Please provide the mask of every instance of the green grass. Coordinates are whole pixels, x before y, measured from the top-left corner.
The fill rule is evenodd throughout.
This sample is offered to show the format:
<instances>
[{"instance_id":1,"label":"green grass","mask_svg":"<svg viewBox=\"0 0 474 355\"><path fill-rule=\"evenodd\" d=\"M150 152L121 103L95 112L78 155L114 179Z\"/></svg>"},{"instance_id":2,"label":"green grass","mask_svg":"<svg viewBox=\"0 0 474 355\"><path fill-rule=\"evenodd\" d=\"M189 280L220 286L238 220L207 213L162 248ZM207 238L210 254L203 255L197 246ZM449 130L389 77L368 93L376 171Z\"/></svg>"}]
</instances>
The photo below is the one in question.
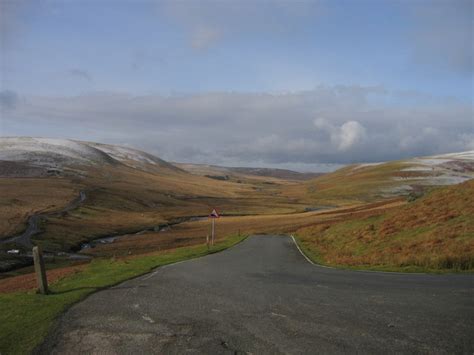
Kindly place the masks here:
<instances>
[{"instance_id":1,"label":"green grass","mask_svg":"<svg viewBox=\"0 0 474 355\"><path fill-rule=\"evenodd\" d=\"M89 264L85 270L65 278L50 286L51 294L47 295L41 295L34 292L22 292L7 294L0 294L0 354L28 354L43 341L57 317L73 304L83 299L90 294L102 289L149 272L156 267L221 251L234 245L245 239L245 236L231 236L213 246L209 251L205 245L177 249L167 252L124 260L102 259L95 260Z\"/></svg>"}]
</instances>

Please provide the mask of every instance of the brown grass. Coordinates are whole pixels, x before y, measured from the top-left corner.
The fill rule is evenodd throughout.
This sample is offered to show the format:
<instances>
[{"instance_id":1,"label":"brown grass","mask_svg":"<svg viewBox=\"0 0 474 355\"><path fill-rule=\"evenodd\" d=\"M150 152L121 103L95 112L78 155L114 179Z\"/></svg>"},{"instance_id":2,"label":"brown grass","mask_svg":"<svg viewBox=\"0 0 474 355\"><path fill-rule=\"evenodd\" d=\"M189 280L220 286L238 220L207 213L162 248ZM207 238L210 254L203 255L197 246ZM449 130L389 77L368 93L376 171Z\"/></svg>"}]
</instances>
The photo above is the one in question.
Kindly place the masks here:
<instances>
[{"instance_id":1,"label":"brown grass","mask_svg":"<svg viewBox=\"0 0 474 355\"><path fill-rule=\"evenodd\" d=\"M206 216L213 208L217 208L226 215L290 213L303 210L306 205L280 195L280 184L251 183L247 181L239 183L231 181L220 181L183 172L163 169L159 174L146 172L122 166L89 170L89 177L79 182L88 192L88 197L82 207L56 218L50 218L43 227L44 233L35 237L35 241L48 250L68 250L76 248L83 243L99 237L134 232L176 220L181 217L198 216Z\"/></svg>"},{"instance_id":2,"label":"brown grass","mask_svg":"<svg viewBox=\"0 0 474 355\"><path fill-rule=\"evenodd\" d=\"M425 183L429 178L440 174L440 171L403 171L403 169L413 166L409 161L393 161L376 165L353 165L342 168L334 172L326 174L301 184L293 184L282 188L283 194L291 198L297 198L308 203L314 203L340 206L364 202L371 202L389 197L399 196L403 193L398 189L409 186L426 191L426 187L421 183L424 178ZM406 190L405 194L409 194Z\"/></svg>"},{"instance_id":3,"label":"brown grass","mask_svg":"<svg viewBox=\"0 0 474 355\"><path fill-rule=\"evenodd\" d=\"M3 279L0 279L0 293L8 293L31 290L37 288L37 282L35 273L28 273L28 274L11 277ZM84 269L88 264L82 264L78 265L48 270L47 275L48 280L48 284L51 285L65 277L72 274L77 273Z\"/></svg>"},{"instance_id":4,"label":"brown grass","mask_svg":"<svg viewBox=\"0 0 474 355\"><path fill-rule=\"evenodd\" d=\"M303 245L317 259L328 264L354 266L415 267L438 270L447 269L469 270L474 268L474 179L462 184L436 190L426 196L406 205L381 214L365 218L351 218L341 223L328 224L324 223L302 228L297 231Z\"/></svg>"},{"instance_id":5,"label":"brown grass","mask_svg":"<svg viewBox=\"0 0 474 355\"><path fill-rule=\"evenodd\" d=\"M383 211L404 204L404 200L395 199L364 205L360 205L328 211L273 215L245 216L224 216L216 221L217 238L231 234L235 234L239 232L243 234L270 233L288 233L302 227L329 221L339 221L352 216L364 216ZM130 235L112 243L99 245L92 249L88 249L83 252L91 255L100 256L124 255L146 253L152 250L161 250L173 247L193 245L206 242L206 235L210 234L210 220L203 220L183 223L170 227L167 231L145 233L140 235Z\"/></svg>"},{"instance_id":6,"label":"brown grass","mask_svg":"<svg viewBox=\"0 0 474 355\"><path fill-rule=\"evenodd\" d=\"M469 240L468 235L471 227L467 216L459 217L460 210L471 211L465 206L455 205L459 199L434 200L422 199L427 206L402 214L384 213L405 203L402 199L382 200L381 189L390 188L399 184L391 178L400 176L400 168L406 166L398 161L380 165L358 168L348 167L307 182L299 182L243 176L238 180L221 181L191 174L164 166L148 172L120 165L89 168L84 178L0 179L0 218L0 232L3 236L21 231L28 215L41 210L58 210L76 197L80 190L87 190L88 197L82 206L59 217L50 217L42 227L43 232L33 240L48 250L75 250L83 243L100 237L130 233L171 222L181 217L206 216L212 208L218 208L225 216L218 221L218 235L237 233L284 233L298 231L309 248L322 255L328 263L351 265L356 264L380 265L395 262L391 255L397 255L396 265L417 264L418 255L407 250L431 249L431 260L438 254L448 264L458 255L470 255ZM152 232L123 239L111 244L101 245L86 252L94 255L127 255L203 243L209 231L209 222L199 221L174 226L167 232ZM306 208L317 208L323 206L340 207L329 211L301 213ZM434 222L437 234L442 233L443 237L435 237L427 231ZM402 176L410 179L411 172ZM374 251L366 251L368 244Z\"/></svg>"},{"instance_id":7,"label":"brown grass","mask_svg":"<svg viewBox=\"0 0 474 355\"><path fill-rule=\"evenodd\" d=\"M49 211L59 209L78 196L79 190L78 186L65 179L49 178L0 178L0 238L13 235L21 232L25 227L26 221L29 215L39 211Z\"/></svg>"}]
</instances>

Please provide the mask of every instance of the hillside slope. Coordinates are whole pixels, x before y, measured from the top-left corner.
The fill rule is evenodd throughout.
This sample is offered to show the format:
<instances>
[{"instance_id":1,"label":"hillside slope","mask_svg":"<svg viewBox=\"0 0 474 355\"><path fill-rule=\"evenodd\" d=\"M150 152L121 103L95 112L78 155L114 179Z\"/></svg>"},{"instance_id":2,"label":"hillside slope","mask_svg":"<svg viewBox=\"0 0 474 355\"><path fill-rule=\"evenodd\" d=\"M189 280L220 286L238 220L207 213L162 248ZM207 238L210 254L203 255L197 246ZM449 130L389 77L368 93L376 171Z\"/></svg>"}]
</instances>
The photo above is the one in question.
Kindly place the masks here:
<instances>
[{"instance_id":1,"label":"hillside slope","mask_svg":"<svg viewBox=\"0 0 474 355\"><path fill-rule=\"evenodd\" d=\"M458 185L436 189L425 196L403 206L381 214L372 215L365 218L351 218L344 222L324 223L298 229L297 234L305 250L317 260L326 264L378 268L418 268L440 270L474 270L474 179Z\"/></svg>"},{"instance_id":2,"label":"hillside slope","mask_svg":"<svg viewBox=\"0 0 474 355\"><path fill-rule=\"evenodd\" d=\"M361 202L369 202L394 196L409 195L419 196L433 187L438 186L457 184L474 178L474 151L465 152L379 163L350 165L299 185L288 186L284 191L285 195L329 205L351 204Z\"/></svg>"},{"instance_id":3,"label":"hillside slope","mask_svg":"<svg viewBox=\"0 0 474 355\"><path fill-rule=\"evenodd\" d=\"M116 160L130 167L152 172L156 172L163 168L175 171L183 171L172 164L153 155L133 148L113 145L89 142L85 142L86 144L99 150L107 154Z\"/></svg>"},{"instance_id":4,"label":"hillside slope","mask_svg":"<svg viewBox=\"0 0 474 355\"><path fill-rule=\"evenodd\" d=\"M0 177L7 177L12 175L19 177L46 176L51 175L56 176L68 172L79 172L75 168L79 166L92 166L113 165L119 163L109 155L102 151L84 143L71 140L63 139L34 138L28 137L8 137L6 138L0 138ZM12 172L12 166L16 166L21 170L17 173ZM34 175L29 175L27 170L23 170L28 166Z\"/></svg>"},{"instance_id":5,"label":"hillside slope","mask_svg":"<svg viewBox=\"0 0 474 355\"><path fill-rule=\"evenodd\" d=\"M304 209L304 205L281 196L278 191L279 185L286 182L268 184L263 181L223 181L191 174L153 155L130 148L96 143L59 139L20 137L16 138L0 138L0 195L5 198L0 201L0 239L7 239L24 230L29 216L39 212L59 211L78 196L80 191L85 191L87 197L80 207L59 215L48 215L41 224L42 232L34 236L33 241L44 246L46 250L59 251L77 250L83 243L101 237L156 228L182 218L207 215L215 206L228 215L278 213L287 213ZM17 248L18 245L7 244L3 248Z\"/></svg>"},{"instance_id":6,"label":"hillside slope","mask_svg":"<svg viewBox=\"0 0 474 355\"><path fill-rule=\"evenodd\" d=\"M237 180L241 179L257 179L271 181L274 179L281 180L285 180L302 181L312 179L324 174L320 173L302 173L285 169L263 168L237 167L226 167L214 165L183 163L172 163L176 166L195 175L207 176L211 176L215 178L219 177Z\"/></svg>"}]
</instances>

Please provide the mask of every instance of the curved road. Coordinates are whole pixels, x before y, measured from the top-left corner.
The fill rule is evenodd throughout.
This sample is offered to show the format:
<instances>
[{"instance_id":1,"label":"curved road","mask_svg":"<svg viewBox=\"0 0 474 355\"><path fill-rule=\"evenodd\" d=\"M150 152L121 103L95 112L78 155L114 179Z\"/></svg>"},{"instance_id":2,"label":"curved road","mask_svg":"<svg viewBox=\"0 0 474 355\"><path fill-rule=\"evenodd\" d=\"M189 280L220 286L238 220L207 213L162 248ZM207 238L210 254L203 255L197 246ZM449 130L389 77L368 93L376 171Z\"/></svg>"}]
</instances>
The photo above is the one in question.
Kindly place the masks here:
<instances>
[{"instance_id":1,"label":"curved road","mask_svg":"<svg viewBox=\"0 0 474 355\"><path fill-rule=\"evenodd\" d=\"M18 235L11 237L0 239L0 244L5 243L16 243L30 249L33 245L31 237L41 232L41 228L39 224L47 217L57 217L74 209L78 207L86 200L87 196L85 191L80 191L79 196L66 205L65 207L58 211L45 212L41 213L37 213L30 216L27 221L27 227L24 232Z\"/></svg>"},{"instance_id":2,"label":"curved road","mask_svg":"<svg viewBox=\"0 0 474 355\"><path fill-rule=\"evenodd\" d=\"M70 309L59 321L57 326L40 349L39 353L66 353L70 354L97 353L119 354L152 353L180 354L185 353L363 353L460 353L473 354L474 348L474 275L415 275L346 271L314 266L307 262L297 249L291 238L283 237L255 236L228 250L202 258L162 267L149 274L95 294Z\"/></svg>"}]
</instances>

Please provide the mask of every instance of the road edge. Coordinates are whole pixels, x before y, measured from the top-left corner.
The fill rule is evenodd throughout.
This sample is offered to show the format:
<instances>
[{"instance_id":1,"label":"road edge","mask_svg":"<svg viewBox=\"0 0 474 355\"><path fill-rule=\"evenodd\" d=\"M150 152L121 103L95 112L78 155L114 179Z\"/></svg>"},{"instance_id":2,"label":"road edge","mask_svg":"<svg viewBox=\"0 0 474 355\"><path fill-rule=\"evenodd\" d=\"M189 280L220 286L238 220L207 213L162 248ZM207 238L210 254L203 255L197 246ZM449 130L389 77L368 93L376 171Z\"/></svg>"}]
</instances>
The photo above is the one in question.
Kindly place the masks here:
<instances>
[{"instance_id":1,"label":"road edge","mask_svg":"<svg viewBox=\"0 0 474 355\"><path fill-rule=\"evenodd\" d=\"M337 269L337 268L320 264L318 264L312 261L302 250L296 240L293 234L290 235L290 236L294 243L296 247L300 253L306 260L307 261L314 266L319 267L333 269Z\"/></svg>"},{"instance_id":2,"label":"road edge","mask_svg":"<svg viewBox=\"0 0 474 355\"><path fill-rule=\"evenodd\" d=\"M139 279L145 276L148 276L155 273L162 268L174 265L180 263L186 262L199 259L204 257L223 252L232 248L240 244L244 241L248 239L250 235L243 235L241 239L237 242L228 247L214 251L210 251L206 254L198 256L191 257L184 260L181 260L158 266L149 271L109 285L98 289L86 295L82 298L76 301L69 304L59 313L55 316L53 321L47 333L43 338L41 342L36 345L33 349L32 348L30 354L43 354L44 347L50 337L54 338L54 334L58 328L61 319L65 314L67 312L78 303L82 302L91 296L101 291L115 287L121 284L135 279ZM0 355L2 355L1 351Z\"/></svg>"},{"instance_id":3,"label":"road edge","mask_svg":"<svg viewBox=\"0 0 474 355\"><path fill-rule=\"evenodd\" d=\"M396 275L435 275L433 276L440 275L438 276L445 275L457 275L457 273L437 274L438 273L420 272L407 272L393 271L371 270L360 270L348 268L327 266L325 265L313 262L303 251L296 240L293 234L291 234L290 237L293 241L298 250L305 259L311 264L316 267L331 269L336 270L341 270L354 272L365 273L391 274Z\"/></svg>"}]
</instances>

